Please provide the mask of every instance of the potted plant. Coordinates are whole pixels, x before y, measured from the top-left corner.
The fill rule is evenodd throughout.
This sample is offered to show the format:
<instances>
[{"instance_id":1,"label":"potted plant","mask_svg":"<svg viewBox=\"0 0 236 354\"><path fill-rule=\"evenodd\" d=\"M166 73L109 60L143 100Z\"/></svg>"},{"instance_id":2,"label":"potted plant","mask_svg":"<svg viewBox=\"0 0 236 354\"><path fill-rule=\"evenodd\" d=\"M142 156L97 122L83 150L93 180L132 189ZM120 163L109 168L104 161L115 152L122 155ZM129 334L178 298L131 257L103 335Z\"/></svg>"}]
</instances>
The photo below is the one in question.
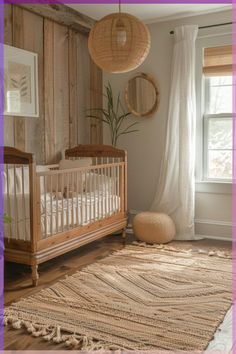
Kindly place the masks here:
<instances>
[{"instance_id":1,"label":"potted plant","mask_svg":"<svg viewBox=\"0 0 236 354\"><path fill-rule=\"evenodd\" d=\"M106 109L102 108L95 108L88 110L90 114L86 115L89 118L94 118L100 120L109 126L110 133L111 137L111 142L112 146L116 147L119 136L139 131L133 128L139 123L135 122L125 127L124 126L126 119L132 112L125 112L120 99L120 92L118 96L115 103L115 101L110 83L109 82L105 89L106 93L103 95L106 99Z\"/></svg>"}]
</instances>

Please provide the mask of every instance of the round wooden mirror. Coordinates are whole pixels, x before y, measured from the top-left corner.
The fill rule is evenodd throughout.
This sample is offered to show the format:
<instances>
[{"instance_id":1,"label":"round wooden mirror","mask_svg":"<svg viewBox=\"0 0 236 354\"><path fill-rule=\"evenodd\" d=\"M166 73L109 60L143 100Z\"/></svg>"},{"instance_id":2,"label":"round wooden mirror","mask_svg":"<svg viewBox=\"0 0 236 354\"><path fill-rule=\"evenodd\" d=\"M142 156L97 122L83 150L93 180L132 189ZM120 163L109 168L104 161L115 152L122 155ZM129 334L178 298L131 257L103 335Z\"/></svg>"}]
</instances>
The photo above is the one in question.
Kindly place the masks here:
<instances>
[{"instance_id":1,"label":"round wooden mirror","mask_svg":"<svg viewBox=\"0 0 236 354\"><path fill-rule=\"evenodd\" d=\"M148 75L144 73L138 73L133 77L129 80L125 92L125 97L126 103L130 112L137 116L141 117L150 115L156 111L158 107L159 103L159 93L156 85L153 79Z\"/></svg>"}]
</instances>

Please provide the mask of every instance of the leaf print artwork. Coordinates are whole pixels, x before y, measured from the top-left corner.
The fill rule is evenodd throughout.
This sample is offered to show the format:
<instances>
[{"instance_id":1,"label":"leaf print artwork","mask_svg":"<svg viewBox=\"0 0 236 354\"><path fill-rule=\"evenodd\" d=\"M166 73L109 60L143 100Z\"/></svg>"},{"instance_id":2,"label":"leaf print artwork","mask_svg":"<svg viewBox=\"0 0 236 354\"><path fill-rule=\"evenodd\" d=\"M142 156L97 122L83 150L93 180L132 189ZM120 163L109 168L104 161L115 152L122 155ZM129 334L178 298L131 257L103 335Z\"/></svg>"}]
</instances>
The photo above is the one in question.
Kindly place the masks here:
<instances>
[{"instance_id":1,"label":"leaf print artwork","mask_svg":"<svg viewBox=\"0 0 236 354\"><path fill-rule=\"evenodd\" d=\"M10 90L14 91L18 91L20 95L21 102L27 103L31 103L31 69L29 65L25 65L20 63L10 62L8 64L8 70L7 89Z\"/></svg>"}]
</instances>

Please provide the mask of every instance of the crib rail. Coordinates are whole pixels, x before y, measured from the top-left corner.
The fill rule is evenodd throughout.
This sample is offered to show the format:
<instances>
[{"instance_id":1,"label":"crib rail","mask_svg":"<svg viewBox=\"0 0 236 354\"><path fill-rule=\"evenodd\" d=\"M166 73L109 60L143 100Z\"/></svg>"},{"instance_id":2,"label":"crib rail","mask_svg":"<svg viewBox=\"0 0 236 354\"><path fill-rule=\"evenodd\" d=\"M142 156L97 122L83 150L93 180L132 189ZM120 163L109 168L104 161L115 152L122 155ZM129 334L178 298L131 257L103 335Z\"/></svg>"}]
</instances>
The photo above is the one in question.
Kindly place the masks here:
<instances>
[{"instance_id":1,"label":"crib rail","mask_svg":"<svg viewBox=\"0 0 236 354\"><path fill-rule=\"evenodd\" d=\"M18 164L27 165L31 164L35 162L34 156L33 154L24 152L17 149L13 147L4 147L4 164Z\"/></svg>"},{"instance_id":2,"label":"crib rail","mask_svg":"<svg viewBox=\"0 0 236 354\"><path fill-rule=\"evenodd\" d=\"M121 150L111 146L107 145L79 145L73 148L65 150L65 157L67 158L80 157L87 157L106 158L121 158L124 162L126 159L127 154L125 150Z\"/></svg>"},{"instance_id":3,"label":"crib rail","mask_svg":"<svg viewBox=\"0 0 236 354\"><path fill-rule=\"evenodd\" d=\"M40 186L41 206L41 213L39 223L41 223L41 238L43 239L83 226L90 225L95 222L108 218L125 211L124 186L125 162L119 162L117 163L109 163L96 165L88 167L60 170L54 170L43 172L37 172L37 185Z\"/></svg>"}]
</instances>

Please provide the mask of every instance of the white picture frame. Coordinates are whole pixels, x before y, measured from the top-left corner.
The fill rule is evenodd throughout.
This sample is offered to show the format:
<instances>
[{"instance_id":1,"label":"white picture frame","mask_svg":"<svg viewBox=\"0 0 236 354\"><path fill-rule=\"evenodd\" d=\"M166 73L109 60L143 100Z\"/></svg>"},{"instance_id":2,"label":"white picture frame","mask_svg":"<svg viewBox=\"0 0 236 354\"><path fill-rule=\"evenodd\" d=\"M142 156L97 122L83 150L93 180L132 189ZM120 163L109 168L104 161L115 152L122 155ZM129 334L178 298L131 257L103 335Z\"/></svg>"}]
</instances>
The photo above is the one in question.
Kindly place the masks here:
<instances>
[{"instance_id":1,"label":"white picture frame","mask_svg":"<svg viewBox=\"0 0 236 354\"><path fill-rule=\"evenodd\" d=\"M14 47L8 45L4 45L4 115L8 116L31 117L39 117L38 83L38 54Z\"/></svg>"}]
</instances>

